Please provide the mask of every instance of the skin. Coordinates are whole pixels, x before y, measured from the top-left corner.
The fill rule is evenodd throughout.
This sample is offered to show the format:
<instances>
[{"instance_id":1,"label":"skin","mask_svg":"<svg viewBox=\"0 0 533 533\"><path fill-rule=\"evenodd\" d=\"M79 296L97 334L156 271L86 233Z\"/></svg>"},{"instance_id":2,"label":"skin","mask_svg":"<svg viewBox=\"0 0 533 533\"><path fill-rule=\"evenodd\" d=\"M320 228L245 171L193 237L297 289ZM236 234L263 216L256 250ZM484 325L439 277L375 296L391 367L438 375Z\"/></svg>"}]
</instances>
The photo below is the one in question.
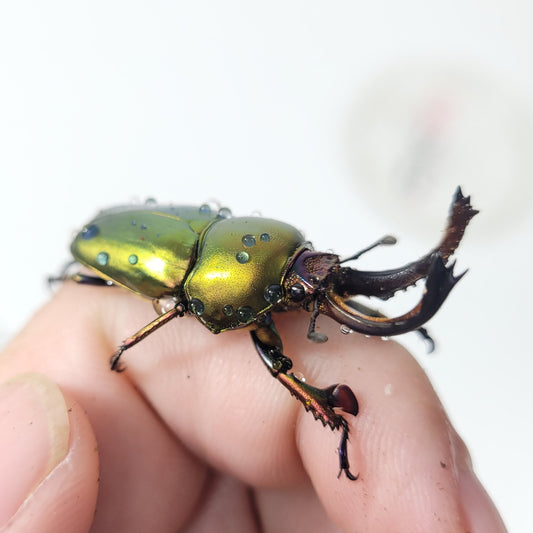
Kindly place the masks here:
<instances>
[{"instance_id":1,"label":"skin","mask_svg":"<svg viewBox=\"0 0 533 533\"><path fill-rule=\"evenodd\" d=\"M287 355L293 359L295 372L301 372L310 383L323 387L340 382L348 384L357 395L361 409L358 417L348 417L351 429L348 450L352 471L361 475L355 483L337 475L339 434L321 426L267 371L255 351L248 332L242 330L213 335L193 317L178 318L124 354L127 370L120 374L109 371L108 360L118 342L155 317L149 303L123 290L82 286L67 282L6 348L0 359L0 407L0 462L14 473L0 480L0 499L0 531L81 532L146 532L315 532L505 532L496 510L472 472L469 454L450 424L428 379L412 357L400 345L358 335L340 335L337 324L324 317L318 318L319 329L331 338L325 345L312 344L305 338L309 315L303 312L274 317ZM32 403L36 383L49 394ZM52 432L50 438L29 437L30 431ZM62 442L65 447L53 446L55 455L49 451L50 443Z\"/></svg>"}]
</instances>

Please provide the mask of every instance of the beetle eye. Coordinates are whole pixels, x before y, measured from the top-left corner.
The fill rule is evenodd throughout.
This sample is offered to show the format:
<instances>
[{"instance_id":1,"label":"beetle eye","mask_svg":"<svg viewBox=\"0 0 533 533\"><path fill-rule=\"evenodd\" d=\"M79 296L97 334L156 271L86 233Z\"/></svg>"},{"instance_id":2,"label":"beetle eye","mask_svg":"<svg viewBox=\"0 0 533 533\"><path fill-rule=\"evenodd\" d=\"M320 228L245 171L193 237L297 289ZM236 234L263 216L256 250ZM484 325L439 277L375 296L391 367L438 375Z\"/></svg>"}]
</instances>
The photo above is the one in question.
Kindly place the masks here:
<instances>
[{"instance_id":1,"label":"beetle eye","mask_svg":"<svg viewBox=\"0 0 533 533\"><path fill-rule=\"evenodd\" d=\"M302 301L304 299L305 295L305 289L303 285L299 283L296 283L290 287L290 299L296 302Z\"/></svg>"}]
</instances>

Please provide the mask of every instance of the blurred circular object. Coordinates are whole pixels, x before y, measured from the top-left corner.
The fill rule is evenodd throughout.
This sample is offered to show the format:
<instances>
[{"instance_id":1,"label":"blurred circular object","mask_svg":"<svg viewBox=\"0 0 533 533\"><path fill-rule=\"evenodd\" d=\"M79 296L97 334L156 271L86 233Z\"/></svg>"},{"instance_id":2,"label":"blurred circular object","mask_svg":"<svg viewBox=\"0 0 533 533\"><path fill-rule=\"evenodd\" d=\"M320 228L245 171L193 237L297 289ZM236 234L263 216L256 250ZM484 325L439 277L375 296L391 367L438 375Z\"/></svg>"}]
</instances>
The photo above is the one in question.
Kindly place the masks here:
<instances>
[{"instance_id":1,"label":"blurred circular object","mask_svg":"<svg viewBox=\"0 0 533 533\"><path fill-rule=\"evenodd\" d=\"M414 228L422 234L442 225L443 214L457 185L461 185L465 195L472 195L475 206L484 212L479 222L480 233L491 237L497 229L509 230L521 216L530 214L533 185L533 125L529 107L498 81L471 69L413 65L388 71L377 78L364 89L356 104L349 128L349 152L356 178L356 185L398 225Z\"/></svg>"}]
</instances>

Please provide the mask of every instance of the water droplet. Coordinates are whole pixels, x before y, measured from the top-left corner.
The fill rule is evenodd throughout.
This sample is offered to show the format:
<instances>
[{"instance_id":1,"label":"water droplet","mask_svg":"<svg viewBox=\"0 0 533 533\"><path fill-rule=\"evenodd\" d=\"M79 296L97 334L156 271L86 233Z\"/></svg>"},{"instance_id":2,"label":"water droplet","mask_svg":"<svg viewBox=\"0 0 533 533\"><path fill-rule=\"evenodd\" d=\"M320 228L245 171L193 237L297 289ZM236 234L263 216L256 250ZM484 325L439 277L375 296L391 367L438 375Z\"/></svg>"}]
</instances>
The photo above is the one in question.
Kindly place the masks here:
<instances>
[{"instance_id":1,"label":"water droplet","mask_svg":"<svg viewBox=\"0 0 533 533\"><path fill-rule=\"evenodd\" d=\"M109 258L109 254L105 252L101 252L97 254L96 259L96 263L101 266L104 266L108 264Z\"/></svg>"},{"instance_id":2,"label":"water droplet","mask_svg":"<svg viewBox=\"0 0 533 533\"><path fill-rule=\"evenodd\" d=\"M167 312L177 306L178 300L175 296L164 296L160 298L152 300L152 303L155 310L159 315L161 315Z\"/></svg>"},{"instance_id":3,"label":"water droplet","mask_svg":"<svg viewBox=\"0 0 533 533\"><path fill-rule=\"evenodd\" d=\"M250 322L254 317L254 313L252 308L248 306L243 306L237 309L237 315L240 322L245 323Z\"/></svg>"},{"instance_id":4,"label":"water droplet","mask_svg":"<svg viewBox=\"0 0 533 533\"><path fill-rule=\"evenodd\" d=\"M243 236L241 240L243 245L247 247L251 247L255 245L256 243L256 241L255 236L254 236L250 234L247 234Z\"/></svg>"},{"instance_id":5,"label":"water droplet","mask_svg":"<svg viewBox=\"0 0 533 533\"><path fill-rule=\"evenodd\" d=\"M81 235L82 239L87 240L89 240L93 238L98 235L100 230L98 226L93 224L83 229Z\"/></svg>"},{"instance_id":6,"label":"water droplet","mask_svg":"<svg viewBox=\"0 0 533 533\"><path fill-rule=\"evenodd\" d=\"M353 333L353 330L348 326L344 324L342 324L341 323L340 328L341 333L347 335Z\"/></svg>"},{"instance_id":7,"label":"water droplet","mask_svg":"<svg viewBox=\"0 0 533 533\"><path fill-rule=\"evenodd\" d=\"M138 260L138 256L134 254L131 254L128 258L128 262L132 265L133 265L137 264Z\"/></svg>"},{"instance_id":8,"label":"water droplet","mask_svg":"<svg viewBox=\"0 0 533 533\"><path fill-rule=\"evenodd\" d=\"M142 224L141 227L142 230L146 230L147 228L146 224Z\"/></svg>"},{"instance_id":9,"label":"water droplet","mask_svg":"<svg viewBox=\"0 0 533 533\"><path fill-rule=\"evenodd\" d=\"M253 210L255 211L252 211L251 216L254 217L261 217L262 215L261 211L257 210Z\"/></svg>"},{"instance_id":10,"label":"water droplet","mask_svg":"<svg viewBox=\"0 0 533 533\"><path fill-rule=\"evenodd\" d=\"M267 302L274 304L280 301L282 297L283 293L282 287L277 284L272 284L267 286L264 293L264 297Z\"/></svg>"},{"instance_id":11,"label":"water droplet","mask_svg":"<svg viewBox=\"0 0 533 533\"><path fill-rule=\"evenodd\" d=\"M249 255L247 252L241 251L236 254L236 259L239 263L243 264L248 262L249 260Z\"/></svg>"},{"instance_id":12,"label":"water droplet","mask_svg":"<svg viewBox=\"0 0 533 533\"><path fill-rule=\"evenodd\" d=\"M148 197L145 201L145 205L149 206L153 206L158 204L157 203L156 199L152 197Z\"/></svg>"},{"instance_id":13,"label":"water droplet","mask_svg":"<svg viewBox=\"0 0 533 533\"><path fill-rule=\"evenodd\" d=\"M223 312L226 316L230 316L233 315L234 311L233 305L227 304L223 306Z\"/></svg>"},{"instance_id":14,"label":"water droplet","mask_svg":"<svg viewBox=\"0 0 533 533\"><path fill-rule=\"evenodd\" d=\"M269 242L270 240L270 235L267 233L262 233L260 237L260 240L263 242Z\"/></svg>"},{"instance_id":15,"label":"water droplet","mask_svg":"<svg viewBox=\"0 0 533 533\"><path fill-rule=\"evenodd\" d=\"M218 217L223 218L231 218L232 216L232 212L229 208L225 207L223 207L219 209L218 213Z\"/></svg>"},{"instance_id":16,"label":"water droplet","mask_svg":"<svg viewBox=\"0 0 533 533\"><path fill-rule=\"evenodd\" d=\"M202 214L208 215L211 214L211 207L207 204L202 204L199 208L199 212Z\"/></svg>"},{"instance_id":17,"label":"water droplet","mask_svg":"<svg viewBox=\"0 0 533 533\"><path fill-rule=\"evenodd\" d=\"M197 315L200 316L204 312L205 308L205 307L202 301L198 299L194 298L190 301L191 310Z\"/></svg>"},{"instance_id":18,"label":"water droplet","mask_svg":"<svg viewBox=\"0 0 533 533\"><path fill-rule=\"evenodd\" d=\"M132 221L131 219L131 224L132 226L136 226L137 223L135 219L133 219Z\"/></svg>"}]
</instances>

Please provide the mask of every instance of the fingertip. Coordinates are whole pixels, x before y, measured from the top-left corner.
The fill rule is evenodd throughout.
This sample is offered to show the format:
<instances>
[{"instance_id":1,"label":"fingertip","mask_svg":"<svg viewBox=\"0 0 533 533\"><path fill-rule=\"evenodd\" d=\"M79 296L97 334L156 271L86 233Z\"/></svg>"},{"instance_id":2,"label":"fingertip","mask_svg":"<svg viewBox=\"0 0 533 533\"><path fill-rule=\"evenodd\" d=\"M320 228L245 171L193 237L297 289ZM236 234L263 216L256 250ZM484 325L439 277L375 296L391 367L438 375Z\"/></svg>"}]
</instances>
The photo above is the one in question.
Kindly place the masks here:
<instances>
[{"instance_id":1,"label":"fingertip","mask_svg":"<svg viewBox=\"0 0 533 533\"><path fill-rule=\"evenodd\" d=\"M467 451L457 449L449 420L427 377L413 358L401 347L393 343L381 343L357 338L338 346L334 336L330 334L331 346L336 363L315 361L314 373L325 382L339 379L331 376L342 368L343 382L351 388L361 405L358 417L346 416L350 430L347 450L351 472L361 474L355 482L341 475L337 480L338 464L337 448L342 437L339 431L332 433L321 428L306 413L302 413L297 428L298 447L306 470L330 517L340 528L350 530L356 523L361 531L385 532L392 531L506 531L491 502L474 476L461 474ZM489 521L493 529L485 529Z\"/></svg>"},{"instance_id":2,"label":"fingertip","mask_svg":"<svg viewBox=\"0 0 533 533\"><path fill-rule=\"evenodd\" d=\"M42 439L42 446L52 445L43 455L51 457L50 470L43 470L44 478L31 491L16 511L0 530L14 532L40 531L40 533L57 532L81 533L89 530L94 516L98 489L98 452L95 437L89 421L82 407L74 399L63 395L58 386L42 374L25 374L22 379L47 391L45 402L41 404L48 410L34 410L29 419L27 411L21 423L43 427L63 418L67 421L66 431L50 429L51 439ZM61 452L61 442L64 438L66 446ZM24 442L20 448L25 452ZM31 462L32 457L27 457L27 462ZM44 417L44 421L38 417Z\"/></svg>"}]
</instances>

